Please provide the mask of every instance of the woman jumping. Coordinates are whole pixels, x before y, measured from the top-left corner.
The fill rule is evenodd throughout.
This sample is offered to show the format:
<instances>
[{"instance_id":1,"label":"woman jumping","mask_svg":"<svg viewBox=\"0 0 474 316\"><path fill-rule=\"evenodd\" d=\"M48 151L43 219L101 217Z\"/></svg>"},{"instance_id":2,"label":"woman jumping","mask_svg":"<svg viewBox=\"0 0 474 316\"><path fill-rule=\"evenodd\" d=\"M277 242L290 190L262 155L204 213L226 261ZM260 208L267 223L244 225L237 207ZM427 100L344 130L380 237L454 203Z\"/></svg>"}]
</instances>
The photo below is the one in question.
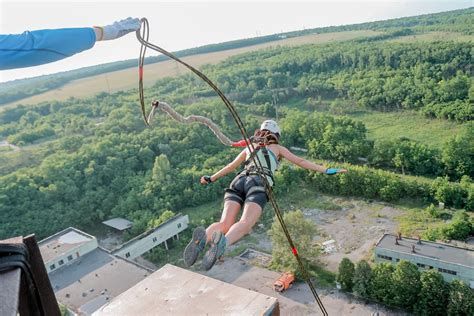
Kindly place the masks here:
<instances>
[{"instance_id":1,"label":"woman jumping","mask_svg":"<svg viewBox=\"0 0 474 316\"><path fill-rule=\"evenodd\" d=\"M285 158L292 163L303 168L330 175L348 172L344 169L327 168L296 156L283 146L279 145L280 129L275 121L265 120L252 138L255 150L251 153L248 148L244 150L230 163L212 176L203 176L200 180L201 184L205 185L213 182L233 171L244 162L245 170L236 176L225 191L224 201L224 207L221 220L210 225L206 230L202 227L198 227L194 230L192 239L184 250L184 262L188 267L195 263L200 252L204 250L206 244L210 243L211 247L205 254L202 261L202 265L205 270L211 269L217 259L223 255L227 246L230 246L249 233L260 217L265 204L268 200L263 181L254 163L254 159L260 161L265 175L270 186L274 184L273 175L279 164L280 158ZM243 205L243 214L237 223L236 217Z\"/></svg>"}]
</instances>

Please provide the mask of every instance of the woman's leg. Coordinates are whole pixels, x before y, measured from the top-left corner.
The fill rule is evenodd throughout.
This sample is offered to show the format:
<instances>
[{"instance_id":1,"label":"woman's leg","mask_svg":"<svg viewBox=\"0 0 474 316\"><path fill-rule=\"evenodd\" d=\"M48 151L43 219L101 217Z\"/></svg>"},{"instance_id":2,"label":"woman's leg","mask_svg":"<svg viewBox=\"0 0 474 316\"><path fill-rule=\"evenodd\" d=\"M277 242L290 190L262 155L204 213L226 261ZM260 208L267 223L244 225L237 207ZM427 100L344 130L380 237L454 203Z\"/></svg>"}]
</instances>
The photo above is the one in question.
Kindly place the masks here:
<instances>
[{"instance_id":1,"label":"woman's leg","mask_svg":"<svg viewBox=\"0 0 474 316\"><path fill-rule=\"evenodd\" d=\"M207 242L209 242L214 232L220 231L224 234L226 234L230 228L236 221L236 217L241 207L240 203L231 200L227 200L224 204L224 209L221 217L220 222L216 222L210 225L206 230Z\"/></svg>"},{"instance_id":2,"label":"woman's leg","mask_svg":"<svg viewBox=\"0 0 474 316\"><path fill-rule=\"evenodd\" d=\"M254 202L246 202L244 206L244 210L240 221L232 225L226 234L227 246L232 245L245 235L249 233L260 217L262 212L262 207L258 204Z\"/></svg>"}]
</instances>

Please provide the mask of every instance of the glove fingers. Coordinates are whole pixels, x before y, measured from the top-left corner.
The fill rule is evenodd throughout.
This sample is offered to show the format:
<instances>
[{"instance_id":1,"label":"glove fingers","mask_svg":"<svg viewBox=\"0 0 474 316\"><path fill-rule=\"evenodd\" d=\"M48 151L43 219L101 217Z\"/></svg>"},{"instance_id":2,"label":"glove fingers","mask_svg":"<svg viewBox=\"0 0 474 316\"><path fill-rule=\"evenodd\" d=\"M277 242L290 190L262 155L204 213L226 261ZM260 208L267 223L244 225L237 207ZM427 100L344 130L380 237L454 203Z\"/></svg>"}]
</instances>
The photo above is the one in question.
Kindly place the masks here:
<instances>
[{"instance_id":1,"label":"glove fingers","mask_svg":"<svg viewBox=\"0 0 474 316\"><path fill-rule=\"evenodd\" d=\"M116 39L129 33L135 31L139 29L141 24L139 18L133 18L129 17L129 18L123 20L117 21L110 25L103 27L104 34L103 39L106 40Z\"/></svg>"}]
</instances>

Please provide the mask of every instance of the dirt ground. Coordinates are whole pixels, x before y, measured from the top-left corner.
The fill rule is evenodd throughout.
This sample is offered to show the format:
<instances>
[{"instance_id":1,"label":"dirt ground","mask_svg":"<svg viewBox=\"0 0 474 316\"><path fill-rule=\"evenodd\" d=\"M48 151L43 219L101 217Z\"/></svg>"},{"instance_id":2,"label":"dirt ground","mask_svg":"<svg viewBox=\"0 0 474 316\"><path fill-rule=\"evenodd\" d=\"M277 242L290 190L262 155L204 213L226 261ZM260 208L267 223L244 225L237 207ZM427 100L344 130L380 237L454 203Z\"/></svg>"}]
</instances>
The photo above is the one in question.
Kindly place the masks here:
<instances>
[{"instance_id":1,"label":"dirt ground","mask_svg":"<svg viewBox=\"0 0 474 316\"><path fill-rule=\"evenodd\" d=\"M327 269L333 272L337 272L338 266L343 257L348 257L351 261L356 262L362 259L370 259L374 245L385 233L397 233L398 229L398 224L395 218L401 215L403 211L392 207L380 202L374 202L370 203L359 200L336 198L333 202L342 206L342 210L302 209L306 218L311 219L316 225L319 234L315 237L315 243L321 243L331 239L335 240L336 247L335 252L327 254L322 254L319 258L326 266ZM252 239L258 241L255 247L271 254L272 247L271 240L265 232L269 227L263 229L257 229L251 235ZM233 246L228 248L230 252L235 248L241 246L241 243L237 243Z\"/></svg>"},{"instance_id":2,"label":"dirt ground","mask_svg":"<svg viewBox=\"0 0 474 316\"><path fill-rule=\"evenodd\" d=\"M321 315L319 308L315 301L309 288L306 283L296 283L292 288L281 294L273 291L272 287L273 283L280 275L279 273L251 265L237 258L225 258L224 262L219 262L210 270L206 272L198 270L195 271L210 277L267 295L277 298L279 302L281 315ZM364 316L377 315L381 316L386 315L404 315L388 311L384 308L375 304L368 304L360 300L356 300L336 290L327 290L317 289L319 295L329 315L357 315Z\"/></svg>"},{"instance_id":3,"label":"dirt ground","mask_svg":"<svg viewBox=\"0 0 474 316\"><path fill-rule=\"evenodd\" d=\"M320 243L331 239L335 240L336 248L335 252L321 256L322 262L326 263L329 270L334 272L337 271L338 266L343 257L348 257L351 261L356 262L362 259L370 259L372 252L374 246L384 233L396 233L398 229L398 224L395 219L402 214L401 210L386 205L378 202L371 203L367 203L363 201L346 201L342 210L334 211L319 210L315 209L303 210L306 217L314 221L317 226L319 233L317 240Z\"/></svg>"}]
</instances>

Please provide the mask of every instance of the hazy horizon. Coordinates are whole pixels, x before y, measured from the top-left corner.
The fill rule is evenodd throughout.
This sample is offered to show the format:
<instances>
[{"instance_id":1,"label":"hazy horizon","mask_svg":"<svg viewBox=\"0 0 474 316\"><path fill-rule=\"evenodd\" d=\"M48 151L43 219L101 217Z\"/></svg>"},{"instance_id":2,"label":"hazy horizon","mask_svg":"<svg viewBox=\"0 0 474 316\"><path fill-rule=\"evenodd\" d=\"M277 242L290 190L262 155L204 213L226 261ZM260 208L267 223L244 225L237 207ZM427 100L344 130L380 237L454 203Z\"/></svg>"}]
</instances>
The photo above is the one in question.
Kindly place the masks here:
<instances>
[{"instance_id":1,"label":"hazy horizon","mask_svg":"<svg viewBox=\"0 0 474 316\"><path fill-rule=\"evenodd\" d=\"M5 34L14 34L28 30L69 27L80 27L96 25L105 25L129 16L138 17L146 16L150 24L150 41L170 50L174 51L222 42L286 32L329 26L355 24L469 8L474 4L473 0L437 1L414 0L344 1L301 1L297 3L264 1L255 2L241 1L200 2L196 1L174 2L151 1L129 2L114 2L110 0L73 2L47 1L10 1L0 0L0 33ZM57 62L39 66L4 71L0 71L0 82L39 76L138 57L139 44L133 33L117 40L96 43L95 47L89 50ZM149 51L147 56L157 55Z\"/></svg>"}]
</instances>

